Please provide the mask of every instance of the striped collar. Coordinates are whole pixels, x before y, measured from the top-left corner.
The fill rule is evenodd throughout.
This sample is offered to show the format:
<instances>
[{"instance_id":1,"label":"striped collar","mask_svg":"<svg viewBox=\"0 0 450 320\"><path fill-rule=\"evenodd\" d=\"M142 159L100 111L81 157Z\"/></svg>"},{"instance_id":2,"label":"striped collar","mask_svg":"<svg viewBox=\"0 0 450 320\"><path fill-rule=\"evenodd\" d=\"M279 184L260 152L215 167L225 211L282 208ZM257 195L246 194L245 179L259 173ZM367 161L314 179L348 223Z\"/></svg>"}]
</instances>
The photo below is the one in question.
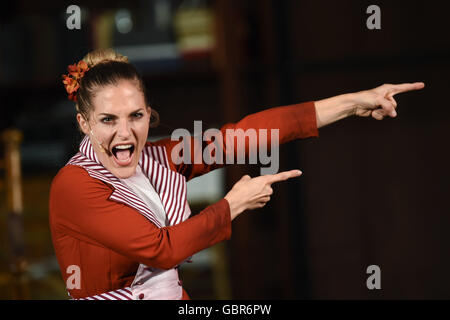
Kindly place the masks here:
<instances>
[{"instance_id":1,"label":"striped collar","mask_svg":"<svg viewBox=\"0 0 450 320\"><path fill-rule=\"evenodd\" d=\"M140 156L139 164L152 185L159 196L164 207L169 225L175 225L186 219L190 212L186 199L186 180L184 176L170 169L166 149L164 146L157 146L147 143ZM112 186L114 190L109 199L129 206L135 209L158 227L162 227L156 216L147 204L143 201L129 188L125 185L99 162L88 136L86 135L80 144L79 151L76 155L71 158L67 164L76 165L83 167L91 177L102 181ZM186 217L186 209L189 211Z\"/></svg>"}]
</instances>

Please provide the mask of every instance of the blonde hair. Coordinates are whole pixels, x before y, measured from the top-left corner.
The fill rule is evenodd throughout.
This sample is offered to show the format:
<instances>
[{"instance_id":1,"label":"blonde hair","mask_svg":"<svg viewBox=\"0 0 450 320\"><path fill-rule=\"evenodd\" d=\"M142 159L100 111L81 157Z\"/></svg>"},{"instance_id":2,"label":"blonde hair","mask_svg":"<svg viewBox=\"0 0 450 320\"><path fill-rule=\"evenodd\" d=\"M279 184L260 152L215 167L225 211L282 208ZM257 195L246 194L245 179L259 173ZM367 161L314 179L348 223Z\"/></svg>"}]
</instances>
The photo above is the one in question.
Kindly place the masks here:
<instances>
[{"instance_id":1,"label":"blonde hair","mask_svg":"<svg viewBox=\"0 0 450 320\"><path fill-rule=\"evenodd\" d=\"M104 63L110 61L115 61L129 63L129 61L127 57L120 54L116 52L112 49L108 48L109 49L100 49L89 52L83 59L88 65L89 69L100 63Z\"/></svg>"},{"instance_id":2,"label":"blonde hair","mask_svg":"<svg viewBox=\"0 0 450 320\"><path fill-rule=\"evenodd\" d=\"M133 65L129 61L127 57L120 54L111 49L98 49L87 54L83 59L87 64L89 69L84 75L80 82L80 87L77 92L77 97L76 110L88 121L89 115L94 107L92 103L93 98L97 90L109 85L115 85L121 80L128 80L135 81L138 87L144 95L146 104L149 105L144 82L141 76ZM150 126L155 128L159 123L159 115L152 107Z\"/></svg>"}]
</instances>

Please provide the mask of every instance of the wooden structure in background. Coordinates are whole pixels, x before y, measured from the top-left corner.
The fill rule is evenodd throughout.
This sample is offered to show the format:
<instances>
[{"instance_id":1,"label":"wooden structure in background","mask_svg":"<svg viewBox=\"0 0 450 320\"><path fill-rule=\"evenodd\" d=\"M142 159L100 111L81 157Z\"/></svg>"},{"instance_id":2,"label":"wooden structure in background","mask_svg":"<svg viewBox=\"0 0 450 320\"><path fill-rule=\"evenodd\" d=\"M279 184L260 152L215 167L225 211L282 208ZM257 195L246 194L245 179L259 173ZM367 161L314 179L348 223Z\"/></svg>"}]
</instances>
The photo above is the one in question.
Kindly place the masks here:
<instances>
[{"instance_id":1,"label":"wooden structure in background","mask_svg":"<svg viewBox=\"0 0 450 320\"><path fill-rule=\"evenodd\" d=\"M20 131L13 129L8 129L3 132L1 137L4 148L4 157L2 164L5 174L4 190L6 191L7 207L7 215L8 243L10 259L10 269L11 275L10 279L11 293L11 299L29 299L28 283L26 272L27 262L25 256L25 250L23 224L23 217L22 215L23 209L21 166L20 145L23 137Z\"/></svg>"}]
</instances>

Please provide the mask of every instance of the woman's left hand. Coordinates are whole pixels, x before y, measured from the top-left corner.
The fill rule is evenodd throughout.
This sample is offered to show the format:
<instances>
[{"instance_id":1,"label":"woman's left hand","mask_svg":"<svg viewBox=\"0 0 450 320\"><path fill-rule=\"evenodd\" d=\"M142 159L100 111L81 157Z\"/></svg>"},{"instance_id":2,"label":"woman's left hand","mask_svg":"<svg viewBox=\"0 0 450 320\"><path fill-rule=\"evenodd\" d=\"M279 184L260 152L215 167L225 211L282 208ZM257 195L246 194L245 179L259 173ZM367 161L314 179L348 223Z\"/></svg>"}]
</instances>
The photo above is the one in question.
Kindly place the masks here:
<instances>
[{"instance_id":1,"label":"woman's left hand","mask_svg":"<svg viewBox=\"0 0 450 320\"><path fill-rule=\"evenodd\" d=\"M396 117L397 113L396 111L397 103L394 98L396 94L414 90L418 90L424 88L425 84L422 82L417 82L413 83L393 84L384 84L376 88L355 93L354 97L356 105L353 113L358 116L365 117L371 116L378 120L382 120L385 116Z\"/></svg>"}]
</instances>

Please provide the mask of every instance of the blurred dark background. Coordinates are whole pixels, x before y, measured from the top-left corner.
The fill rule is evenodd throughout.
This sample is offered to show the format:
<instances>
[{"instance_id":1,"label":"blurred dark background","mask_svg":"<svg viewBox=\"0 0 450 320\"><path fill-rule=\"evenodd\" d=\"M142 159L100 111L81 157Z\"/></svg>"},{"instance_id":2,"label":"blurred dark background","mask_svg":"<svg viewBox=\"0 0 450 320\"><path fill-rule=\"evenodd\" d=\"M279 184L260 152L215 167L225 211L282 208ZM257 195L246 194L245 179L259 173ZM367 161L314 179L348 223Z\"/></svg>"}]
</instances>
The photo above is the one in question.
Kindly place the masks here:
<instances>
[{"instance_id":1,"label":"blurred dark background","mask_svg":"<svg viewBox=\"0 0 450 320\"><path fill-rule=\"evenodd\" d=\"M76 127L74 105L67 98L61 79L68 65L77 62L88 52L96 48L113 47L130 58L145 78L153 106L160 114L162 124L150 133L154 136L170 135L174 128L193 128L193 120L203 120L203 127L217 127L269 107L319 99L372 88L382 84L422 81L427 84L425 90L398 95L398 117L379 122L373 119L349 118L321 129L319 138L292 142L280 148L280 171L296 168L303 170L303 177L277 185L271 201L263 210L242 215L234 222L232 239L211 251L191 267L182 270L186 288L192 298L279 299L450 299L450 284L449 145L449 101L450 44L448 19L449 5L444 1L403 1L221 0L201 1L163 0L117 1L90 0L49 2L11 1L3 3L0 13L0 131L15 128L24 136L20 145L23 210L14 213L19 219L13 220L7 198L7 183L0 184L0 299L66 299L67 295L54 255L48 224L48 194L52 178L76 151L80 137ZM225 169L224 193L244 174L258 175L258 166L234 166ZM381 8L381 30L368 30L366 8L374 3ZM369 290L366 285L369 265L378 265L381 270L381 290ZM66 25L68 5L81 7L81 29L69 30ZM190 207L197 212L209 204L209 200L195 200ZM18 241L10 231L18 226L24 230ZM8 175L2 170L0 180Z\"/></svg>"}]
</instances>

